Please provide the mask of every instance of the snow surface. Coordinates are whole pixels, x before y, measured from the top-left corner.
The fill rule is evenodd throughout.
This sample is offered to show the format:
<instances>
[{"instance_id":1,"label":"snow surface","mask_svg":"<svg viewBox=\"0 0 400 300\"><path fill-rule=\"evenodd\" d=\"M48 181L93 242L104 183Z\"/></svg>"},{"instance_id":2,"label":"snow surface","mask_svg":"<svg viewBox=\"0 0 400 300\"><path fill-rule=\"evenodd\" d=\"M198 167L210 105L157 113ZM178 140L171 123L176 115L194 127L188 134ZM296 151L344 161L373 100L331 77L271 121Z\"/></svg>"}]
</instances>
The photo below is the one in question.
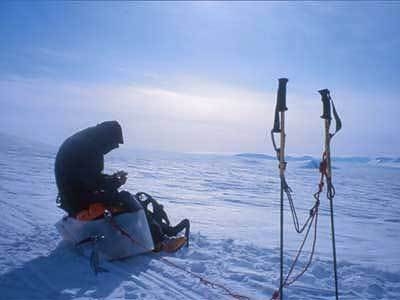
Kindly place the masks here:
<instances>
[{"instance_id":1,"label":"snow surface","mask_svg":"<svg viewBox=\"0 0 400 300\"><path fill-rule=\"evenodd\" d=\"M187 216L192 222L191 247L172 254L159 253L142 255L122 261L101 263L109 272L95 276L90 269L87 256L62 241L54 226L64 213L55 206L56 189L53 173L54 156L57 149L1 135L0 154L0 299L233 299L222 290L205 285L197 278L166 263L165 259L209 280L225 286L233 292L255 299L269 299L279 282L279 182L277 162L258 155L213 155L130 152L124 148L113 151L106 159L107 172L123 169L129 172L129 180L124 188L132 192L145 191L153 195L163 203L173 223ZM334 184L336 188L335 213L340 299L400 299L400 172L398 159L381 159L339 158L334 160ZM316 256L310 270L296 283L285 291L285 299L334 299L328 201L322 197ZM313 202L312 193L316 191L319 175L315 165L318 159L306 156L288 161L287 181L296 192L295 201L301 221L305 219ZM294 231L288 211L285 215L285 267L287 271L301 238Z\"/></svg>"}]
</instances>

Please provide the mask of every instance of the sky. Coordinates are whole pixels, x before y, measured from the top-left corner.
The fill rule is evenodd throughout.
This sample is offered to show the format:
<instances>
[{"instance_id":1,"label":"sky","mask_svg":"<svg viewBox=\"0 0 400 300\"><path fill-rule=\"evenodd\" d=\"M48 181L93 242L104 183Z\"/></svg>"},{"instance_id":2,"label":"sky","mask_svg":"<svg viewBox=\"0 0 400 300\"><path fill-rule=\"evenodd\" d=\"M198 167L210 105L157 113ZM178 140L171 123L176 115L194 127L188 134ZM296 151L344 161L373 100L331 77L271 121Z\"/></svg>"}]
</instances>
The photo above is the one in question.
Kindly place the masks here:
<instances>
[{"instance_id":1,"label":"sky","mask_svg":"<svg viewBox=\"0 0 400 300\"><path fill-rule=\"evenodd\" d=\"M28 138L57 146L74 132L105 120L118 120L123 128L125 139L124 147L167 151L236 153L243 152L274 154L269 135L273 123L278 77L288 77L286 124L286 153L290 155L319 155L323 148L323 133L322 106L318 89L329 88L343 122L343 129L332 141L333 155L376 156L381 155L400 156L400 140L398 136L400 77L400 2L394 2L96 2L47 2L1 1L0 7L0 132Z\"/></svg>"}]
</instances>

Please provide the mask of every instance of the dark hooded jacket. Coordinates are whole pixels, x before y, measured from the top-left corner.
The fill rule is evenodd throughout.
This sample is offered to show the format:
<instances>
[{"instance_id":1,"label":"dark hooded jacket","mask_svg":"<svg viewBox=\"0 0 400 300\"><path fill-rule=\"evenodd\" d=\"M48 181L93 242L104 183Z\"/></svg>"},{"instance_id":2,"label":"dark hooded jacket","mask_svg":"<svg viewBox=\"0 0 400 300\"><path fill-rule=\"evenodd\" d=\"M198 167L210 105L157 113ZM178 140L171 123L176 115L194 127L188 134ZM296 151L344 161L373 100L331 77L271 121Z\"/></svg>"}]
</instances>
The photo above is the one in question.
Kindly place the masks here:
<instances>
[{"instance_id":1,"label":"dark hooded jacket","mask_svg":"<svg viewBox=\"0 0 400 300\"><path fill-rule=\"evenodd\" d=\"M64 141L59 150L56 157L55 170L56 183L59 191L60 206L71 215L74 215L81 210L88 207L93 200L93 195L100 194L106 195L110 201L120 185L118 180L113 176L102 174L104 166L104 155L116 148L123 143L122 129L117 121L106 121L96 126L85 129L75 134Z\"/></svg>"}]
</instances>

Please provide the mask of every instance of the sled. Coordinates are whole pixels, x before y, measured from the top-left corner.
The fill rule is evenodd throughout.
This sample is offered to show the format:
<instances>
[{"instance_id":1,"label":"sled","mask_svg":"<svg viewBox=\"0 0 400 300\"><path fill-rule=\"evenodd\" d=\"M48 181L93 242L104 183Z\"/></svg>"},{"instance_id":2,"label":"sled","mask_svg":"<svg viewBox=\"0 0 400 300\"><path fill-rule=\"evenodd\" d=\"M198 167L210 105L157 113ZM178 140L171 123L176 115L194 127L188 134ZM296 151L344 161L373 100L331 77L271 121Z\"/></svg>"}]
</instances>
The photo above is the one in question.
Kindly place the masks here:
<instances>
[{"instance_id":1,"label":"sled","mask_svg":"<svg viewBox=\"0 0 400 300\"><path fill-rule=\"evenodd\" d=\"M154 246L148 223L143 208L133 212L124 212L117 215L108 216L94 220L86 221L66 216L56 223L56 227L64 240L78 246L84 246L88 245L95 247L100 257L111 261L125 258L152 251Z\"/></svg>"}]
</instances>

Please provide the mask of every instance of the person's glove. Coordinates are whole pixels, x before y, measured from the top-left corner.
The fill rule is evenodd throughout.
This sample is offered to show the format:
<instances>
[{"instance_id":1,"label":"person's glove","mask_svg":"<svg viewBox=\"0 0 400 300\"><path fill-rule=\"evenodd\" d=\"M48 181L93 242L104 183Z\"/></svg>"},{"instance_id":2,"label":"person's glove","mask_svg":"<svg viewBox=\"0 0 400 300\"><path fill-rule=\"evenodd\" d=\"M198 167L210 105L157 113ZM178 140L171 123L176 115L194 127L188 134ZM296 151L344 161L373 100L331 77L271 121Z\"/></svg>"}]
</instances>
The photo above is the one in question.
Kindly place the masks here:
<instances>
[{"instance_id":1,"label":"person's glove","mask_svg":"<svg viewBox=\"0 0 400 300\"><path fill-rule=\"evenodd\" d=\"M118 181L120 185L121 186L125 184L127 180L127 177L128 173L124 171L119 171L113 174L113 175Z\"/></svg>"}]
</instances>

